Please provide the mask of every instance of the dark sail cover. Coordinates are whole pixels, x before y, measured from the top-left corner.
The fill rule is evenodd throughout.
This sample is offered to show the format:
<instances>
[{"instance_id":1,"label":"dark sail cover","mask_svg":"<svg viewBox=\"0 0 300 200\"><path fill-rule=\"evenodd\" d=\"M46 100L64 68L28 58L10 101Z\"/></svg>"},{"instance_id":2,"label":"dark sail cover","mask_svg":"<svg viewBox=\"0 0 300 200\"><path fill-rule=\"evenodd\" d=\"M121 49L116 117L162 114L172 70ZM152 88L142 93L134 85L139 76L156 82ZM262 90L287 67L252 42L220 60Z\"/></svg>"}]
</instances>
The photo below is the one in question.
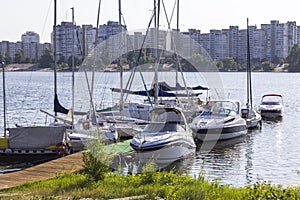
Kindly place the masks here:
<instances>
[{"instance_id":1,"label":"dark sail cover","mask_svg":"<svg viewBox=\"0 0 300 200\"><path fill-rule=\"evenodd\" d=\"M153 88L147 91L141 90L143 91L135 91L127 90L123 90L124 93L138 95L143 96L147 96L154 97L155 95L155 89ZM165 91L159 88L158 91L158 96L161 97L185 97L188 95L186 94L179 93L177 94L170 92ZM114 92L120 92L121 90L117 88L112 88L110 89ZM193 96L196 96L201 94L202 93L198 93L194 94L190 94Z\"/></svg>"},{"instance_id":2,"label":"dark sail cover","mask_svg":"<svg viewBox=\"0 0 300 200\"><path fill-rule=\"evenodd\" d=\"M69 110L63 107L59 102L57 94L55 94L54 103L54 112L60 112L58 113L68 114Z\"/></svg>"}]
</instances>

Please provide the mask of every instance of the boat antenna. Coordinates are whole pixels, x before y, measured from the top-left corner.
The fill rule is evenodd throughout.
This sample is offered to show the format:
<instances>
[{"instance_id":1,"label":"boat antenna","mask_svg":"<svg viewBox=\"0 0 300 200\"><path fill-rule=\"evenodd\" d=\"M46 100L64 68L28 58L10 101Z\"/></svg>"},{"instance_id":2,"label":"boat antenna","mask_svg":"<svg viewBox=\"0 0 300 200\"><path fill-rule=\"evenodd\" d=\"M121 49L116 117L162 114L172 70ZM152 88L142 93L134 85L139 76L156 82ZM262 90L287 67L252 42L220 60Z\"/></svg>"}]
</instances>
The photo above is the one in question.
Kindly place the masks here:
<instances>
[{"instance_id":1,"label":"boat antenna","mask_svg":"<svg viewBox=\"0 0 300 200\"><path fill-rule=\"evenodd\" d=\"M249 21L247 17L247 105L248 109L252 109L252 89L251 84L252 86L251 79L251 71L250 54L250 50L249 27L249 23L248 25Z\"/></svg>"},{"instance_id":2,"label":"boat antenna","mask_svg":"<svg viewBox=\"0 0 300 200\"><path fill-rule=\"evenodd\" d=\"M6 127L6 97L5 82L5 65L4 61L1 62L2 68L3 84L3 102L4 116L3 114L4 118L4 137L7 137L6 132L7 128Z\"/></svg>"}]
</instances>

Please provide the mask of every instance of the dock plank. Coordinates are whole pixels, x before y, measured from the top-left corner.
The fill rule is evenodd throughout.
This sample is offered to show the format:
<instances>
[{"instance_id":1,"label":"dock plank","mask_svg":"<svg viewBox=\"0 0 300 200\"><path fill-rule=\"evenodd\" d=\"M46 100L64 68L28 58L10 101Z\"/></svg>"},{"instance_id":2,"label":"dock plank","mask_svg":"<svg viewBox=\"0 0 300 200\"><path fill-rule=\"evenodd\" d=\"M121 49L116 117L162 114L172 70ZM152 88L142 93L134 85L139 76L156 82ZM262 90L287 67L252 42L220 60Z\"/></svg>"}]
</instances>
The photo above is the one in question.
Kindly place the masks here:
<instances>
[{"instance_id":1,"label":"dock plank","mask_svg":"<svg viewBox=\"0 0 300 200\"><path fill-rule=\"evenodd\" d=\"M0 190L3 189L23 184L30 181L37 181L49 179L54 177L60 173L67 172L73 172L81 170L83 167L83 154L82 152L79 152L66 156L53 160L22 170L5 174L0 174Z\"/></svg>"}]
</instances>

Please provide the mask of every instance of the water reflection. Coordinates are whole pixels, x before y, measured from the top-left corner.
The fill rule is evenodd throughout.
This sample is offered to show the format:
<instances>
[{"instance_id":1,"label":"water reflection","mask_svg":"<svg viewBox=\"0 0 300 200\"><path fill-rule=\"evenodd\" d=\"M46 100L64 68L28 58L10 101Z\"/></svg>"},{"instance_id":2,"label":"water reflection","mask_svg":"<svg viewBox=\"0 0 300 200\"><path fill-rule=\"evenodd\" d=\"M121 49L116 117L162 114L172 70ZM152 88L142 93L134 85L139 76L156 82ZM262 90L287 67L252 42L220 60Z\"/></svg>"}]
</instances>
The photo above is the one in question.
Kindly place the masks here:
<instances>
[{"instance_id":1,"label":"water reflection","mask_svg":"<svg viewBox=\"0 0 300 200\"><path fill-rule=\"evenodd\" d=\"M124 174L132 174L148 172L161 171L172 171L176 173L184 173L188 174L189 172L190 167L193 165L194 161L194 155L191 155L185 158L176 160L171 160L167 161L163 160L163 162L158 158L156 158L152 160L151 159L145 162L141 161L139 158L139 153L135 152L129 152L131 153L119 154L114 157L110 166L113 170L118 171Z\"/></svg>"}]
</instances>

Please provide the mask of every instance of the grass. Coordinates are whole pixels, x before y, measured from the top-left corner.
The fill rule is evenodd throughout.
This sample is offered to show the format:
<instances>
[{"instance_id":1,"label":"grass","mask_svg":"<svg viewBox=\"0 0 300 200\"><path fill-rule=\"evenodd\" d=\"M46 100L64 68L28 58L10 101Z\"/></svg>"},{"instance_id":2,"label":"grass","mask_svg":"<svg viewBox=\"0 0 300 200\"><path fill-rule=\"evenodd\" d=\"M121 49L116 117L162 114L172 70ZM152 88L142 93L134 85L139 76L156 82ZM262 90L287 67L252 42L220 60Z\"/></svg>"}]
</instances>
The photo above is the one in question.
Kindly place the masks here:
<instances>
[{"instance_id":1,"label":"grass","mask_svg":"<svg viewBox=\"0 0 300 200\"><path fill-rule=\"evenodd\" d=\"M300 187L288 188L284 188L280 186L275 186L263 181L244 187L234 187L231 185L222 185L216 181L211 182L207 181L203 172L198 177L192 177L188 175L179 173L163 171L159 172L150 171L151 165L147 166L144 173L132 175L126 175L111 172L105 165L99 162L90 154L84 155L84 170L80 172L71 174L67 173L58 175L55 178L44 181L34 182L29 182L17 187L5 189L0 191L0 199L19 199L83 199L87 198L94 199L108 199L137 196L140 199L155 199L160 198L169 200L184 199L208 200L229 199L247 199L251 200L262 199L300 199Z\"/></svg>"},{"instance_id":2,"label":"grass","mask_svg":"<svg viewBox=\"0 0 300 200\"><path fill-rule=\"evenodd\" d=\"M258 183L244 187L237 188L229 185L222 185L217 182L209 182L202 177L192 177L187 175L170 172L155 172L133 175L126 175L107 173L101 180L95 180L88 174L83 172L72 174L62 174L52 179L44 181L28 183L14 188L11 188L0 191L0 199L80 199L84 198L101 199L106 199L135 196L139 196L143 199L154 199L158 197L165 199L228 199L300 199L300 188L283 188L279 186L273 186L269 183L263 182Z\"/></svg>"}]
</instances>

